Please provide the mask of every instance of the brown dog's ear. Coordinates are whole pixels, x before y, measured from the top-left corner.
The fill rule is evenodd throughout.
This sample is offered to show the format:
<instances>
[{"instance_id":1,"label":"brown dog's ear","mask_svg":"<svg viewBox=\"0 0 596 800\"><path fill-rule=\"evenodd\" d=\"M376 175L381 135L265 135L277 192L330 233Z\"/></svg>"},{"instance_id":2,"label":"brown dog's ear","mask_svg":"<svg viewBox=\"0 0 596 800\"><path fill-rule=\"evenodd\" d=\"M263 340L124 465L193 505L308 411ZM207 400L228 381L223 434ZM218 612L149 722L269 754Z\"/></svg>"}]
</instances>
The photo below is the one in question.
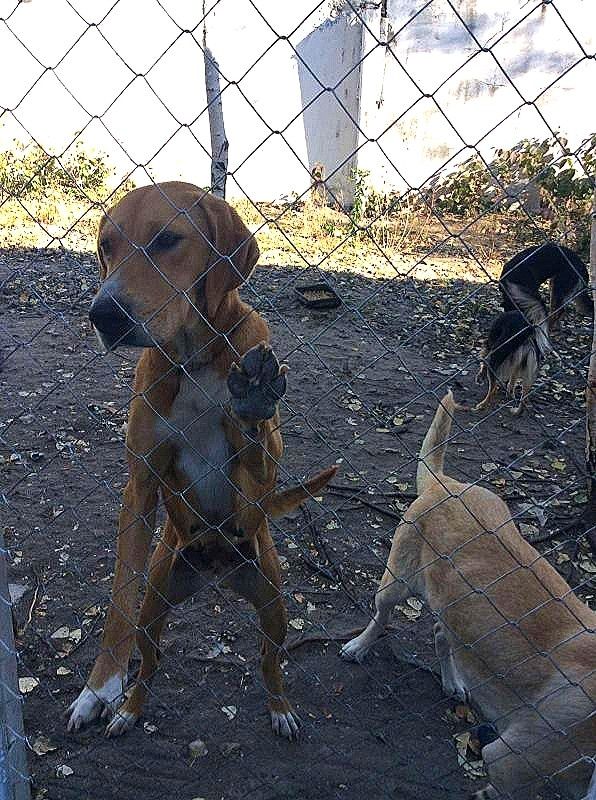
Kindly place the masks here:
<instances>
[{"instance_id":1,"label":"brown dog's ear","mask_svg":"<svg viewBox=\"0 0 596 800\"><path fill-rule=\"evenodd\" d=\"M205 292L206 308L208 319L213 320L220 305L228 293L236 289L249 277L256 265L260 255L256 241L235 210L224 201L209 195L201 200L201 207L206 216L211 254L208 261L205 282Z\"/></svg>"},{"instance_id":2,"label":"brown dog's ear","mask_svg":"<svg viewBox=\"0 0 596 800\"><path fill-rule=\"evenodd\" d=\"M101 251L100 244L101 237L102 231L105 225L106 217L104 213L100 220L98 228L96 244L96 249L99 266L100 279L102 282L105 278L107 273L107 265L106 265Z\"/></svg>"}]
</instances>

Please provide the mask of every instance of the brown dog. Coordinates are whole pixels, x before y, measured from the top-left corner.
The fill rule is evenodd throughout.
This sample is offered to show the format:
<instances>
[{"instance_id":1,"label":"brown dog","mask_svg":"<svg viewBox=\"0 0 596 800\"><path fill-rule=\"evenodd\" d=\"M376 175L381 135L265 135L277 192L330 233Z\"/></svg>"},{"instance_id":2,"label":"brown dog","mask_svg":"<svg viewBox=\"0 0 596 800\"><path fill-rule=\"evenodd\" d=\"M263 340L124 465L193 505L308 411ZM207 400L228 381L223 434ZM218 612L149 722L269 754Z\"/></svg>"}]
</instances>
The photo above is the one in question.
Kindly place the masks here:
<instances>
[{"instance_id":1,"label":"brown dog","mask_svg":"<svg viewBox=\"0 0 596 800\"><path fill-rule=\"evenodd\" d=\"M578 599L555 569L520 535L503 500L481 486L463 484L443 474L443 457L456 405L450 392L442 401L422 446L417 477L418 498L410 507L396 531L387 567L376 595L376 615L364 632L343 647L342 656L360 662L368 649L384 631L394 605L415 593L425 600L435 616L435 644L445 693L475 705L496 730L492 741L481 749L491 784L476 794L476 798L537 798L542 784L553 786L566 800L581 798L596 790L596 776L588 790L596 748L596 614Z\"/></svg>"},{"instance_id":2,"label":"brown dog","mask_svg":"<svg viewBox=\"0 0 596 800\"><path fill-rule=\"evenodd\" d=\"M137 682L105 730L110 737L125 732L139 719L150 681L157 669L159 640L168 610L206 584L205 569L255 605L263 638L262 667L274 731L291 739L297 735L299 723L284 694L279 659L286 632L286 613L280 594L279 563L266 518L283 515L326 485L338 468L329 468L301 486L277 494L275 489L278 465L282 455L278 402L286 388L286 367L281 367L267 343L269 334L265 321L239 298L237 290L255 268L259 254L255 240L230 205L187 183L171 182L130 191L101 221L97 238L102 285L92 305L90 319L108 350L121 344L146 348L138 361L126 440L130 471L119 522L118 549L111 605L104 629L102 649L84 689L69 708L68 730L76 730L102 713L110 715L122 701L131 650L136 637L142 660ZM145 570L154 529L158 493L163 498L168 518L149 567L148 583L137 627L134 621L140 578Z\"/></svg>"}]
</instances>

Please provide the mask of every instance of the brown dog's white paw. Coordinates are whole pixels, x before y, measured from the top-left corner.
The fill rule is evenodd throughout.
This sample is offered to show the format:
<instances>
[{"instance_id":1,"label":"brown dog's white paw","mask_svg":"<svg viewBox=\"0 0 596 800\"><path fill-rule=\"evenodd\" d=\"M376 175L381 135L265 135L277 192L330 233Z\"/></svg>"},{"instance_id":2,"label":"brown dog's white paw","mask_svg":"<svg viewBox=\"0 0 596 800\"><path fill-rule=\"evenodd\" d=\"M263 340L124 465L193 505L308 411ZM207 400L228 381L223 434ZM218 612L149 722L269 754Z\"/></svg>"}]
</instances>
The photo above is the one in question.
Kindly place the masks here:
<instances>
[{"instance_id":1,"label":"brown dog's white paw","mask_svg":"<svg viewBox=\"0 0 596 800\"><path fill-rule=\"evenodd\" d=\"M276 414L278 402L287 390L286 374L289 367L280 364L272 348L262 343L247 351L242 358L239 365L233 363L228 378L228 387L231 397L231 406L234 413L241 419L253 422L270 419Z\"/></svg>"},{"instance_id":2,"label":"brown dog's white paw","mask_svg":"<svg viewBox=\"0 0 596 800\"><path fill-rule=\"evenodd\" d=\"M107 712L111 714L121 702L124 692L124 679L119 675L113 675L101 687L94 689L88 686L84 687L76 699L67 709L66 714L68 718L67 727L67 732L76 732L86 725L92 722Z\"/></svg>"},{"instance_id":3,"label":"brown dog's white paw","mask_svg":"<svg viewBox=\"0 0 596 800\"><path fill-rule=\"evenodd\" d=\"M138 714L128 711L121 707L114 715L107 725L105 731L105 736L108 738L113 738L122 735L132 729L139 719L140 717Z\"/></svg>"},{"instance_id":4,"label":"brown dog's white paw","mask_svg":"<svg viewBox=\"0 0 596 800\"><path fill-rule=\"evenodd\" d=\"M291 740L296 740L299 738L300 726L300 719L293 711L289 710L284 712L271 710L271 719L272 729L275 734Z\"/></svg>"}]
</instances>

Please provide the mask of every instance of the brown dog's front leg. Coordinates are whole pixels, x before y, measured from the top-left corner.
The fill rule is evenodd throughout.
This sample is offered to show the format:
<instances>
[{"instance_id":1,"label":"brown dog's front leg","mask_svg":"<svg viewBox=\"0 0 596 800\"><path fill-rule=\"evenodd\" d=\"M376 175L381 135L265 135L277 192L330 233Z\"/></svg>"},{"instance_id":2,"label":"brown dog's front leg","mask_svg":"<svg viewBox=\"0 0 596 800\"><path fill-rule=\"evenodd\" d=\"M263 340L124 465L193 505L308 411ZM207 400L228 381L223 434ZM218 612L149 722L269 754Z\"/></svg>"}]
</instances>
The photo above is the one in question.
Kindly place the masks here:
<instances>
[{"instance_id":1,"label":"brown dog's front leg","mask_svg":"<svg viewBox=\"0 0 596 800\"><path fill-rule=\"evenodd\" d=\"M287 388L286 375L288 367L279 363L273 351L268 345L262 343L247 351L242 358L239 365L233 364L228 377L231 417L227 425L229 438L234 448L241 456L243 464L258 483L267 483L271 476L271 471L274 466L271 460L272 453L268 453L266 448L270 430L269 420L273 420L278 412L278 403L285 393Z\"/></svg>"},{"instance_id":2,"label":"brown dog's front leg","mask_svg":"<svg viewBox=\"0 0 596 800\"><path fill-rule=\"evenodd\" d=\"M77 730L87 723L92 721L105 711L109 714L119 705L124 691L129 659L134 640L136 607L140 578L145 568L154 529L157 489L150 475L143 481L130 480L124 492L122 509L119 520L116 564L112 592L112 601L108 612L102 640L102 650L96 661L86 685L77 698L68 709L68 731Z\"/></svg>"},{"instance_id":3,"label":"brown dog's front leg","mask_svg":"<svg viewBox=\"0 0 596 800\"><path fill-rule=\"evenodd\" d=\"M147 588L139 616L137 642L141 657L141 664L134 688L121 707L117 710L106 728L106 736L111 737L120 735L131 729L140 717L147 695L150 682L158 668L159 656L159 640L168 613L174 604L170 582L171 567L175 556L178 534L169 518L165 525L163 536L158 543L152 557L148 575Z\"/></svg>"}]
</instances>

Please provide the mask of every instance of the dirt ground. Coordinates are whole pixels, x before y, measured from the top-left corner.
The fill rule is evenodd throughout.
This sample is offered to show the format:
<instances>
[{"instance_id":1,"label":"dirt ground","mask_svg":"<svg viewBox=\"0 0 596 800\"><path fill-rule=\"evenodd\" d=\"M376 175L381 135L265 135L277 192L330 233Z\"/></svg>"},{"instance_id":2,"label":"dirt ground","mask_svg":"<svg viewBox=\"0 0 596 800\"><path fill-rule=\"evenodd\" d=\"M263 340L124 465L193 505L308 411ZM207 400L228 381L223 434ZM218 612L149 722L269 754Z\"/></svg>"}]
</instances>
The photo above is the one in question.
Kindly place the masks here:
<instances>
[{"instance_id":1,"label":"dirt ground","mask_svg":"<svg viewBox=\"0 0 596 800\"><path fill-rule=\"evenodd\" d=\"M244 294L268 319L276 352L292 369L282 412L288 482L339 460L342 471L322 502L275 525L274 534L283 565L292 643L304 636L320 638L290 650L285 670L289 693L304 724L299 744L277 740L271 735L258 668L255 619L246 604L215 586L173 612L164 639L162 665L141 723L120 740L106 740L101 725L67 736L62 714L82 686L97 651L112 576L119 493L126 479L123 432L135 351L102 354L87 322L87 310L96 286L96 266L92 253L0 250L0 346L1 350L0 507L11 557L10 580L28 587L17 607L21 651L20 677L37 679L25 683L25 726L32 747L30 765L37 797L52 800L289 798L354 800L365 796L398 800L463 798L483 784L459 766L454 736L466 727L454 722L433 672L411 662L432 667L431 621L415 602L396 612L394 633L381 642L362 667L341 662L337 636L367 620L372 592L381 575L396 520L414 493L415 456L438 399L449 384L460 400L478 399L482 390L473 383L481 337L497 307L496 287L452 277L400 277L377 280L360 267L327 275L344 301L340 309L323 312L309 311L296 302L293 285L315 275L298 268L259 269ZM554 338L559 352L537 382L530 412L517 420L503 407L482 416L461 415L459 436L447 460L452 474L482 480L506 498L528 537L544 539L539 546L584 598L594 605L593 566L585 546L563 530L585 503L583 472L584 381L591 336L588 323L571 313ZM200 738L207 753L193 758L187 745Z\"/></svg>"}]
</instances>

